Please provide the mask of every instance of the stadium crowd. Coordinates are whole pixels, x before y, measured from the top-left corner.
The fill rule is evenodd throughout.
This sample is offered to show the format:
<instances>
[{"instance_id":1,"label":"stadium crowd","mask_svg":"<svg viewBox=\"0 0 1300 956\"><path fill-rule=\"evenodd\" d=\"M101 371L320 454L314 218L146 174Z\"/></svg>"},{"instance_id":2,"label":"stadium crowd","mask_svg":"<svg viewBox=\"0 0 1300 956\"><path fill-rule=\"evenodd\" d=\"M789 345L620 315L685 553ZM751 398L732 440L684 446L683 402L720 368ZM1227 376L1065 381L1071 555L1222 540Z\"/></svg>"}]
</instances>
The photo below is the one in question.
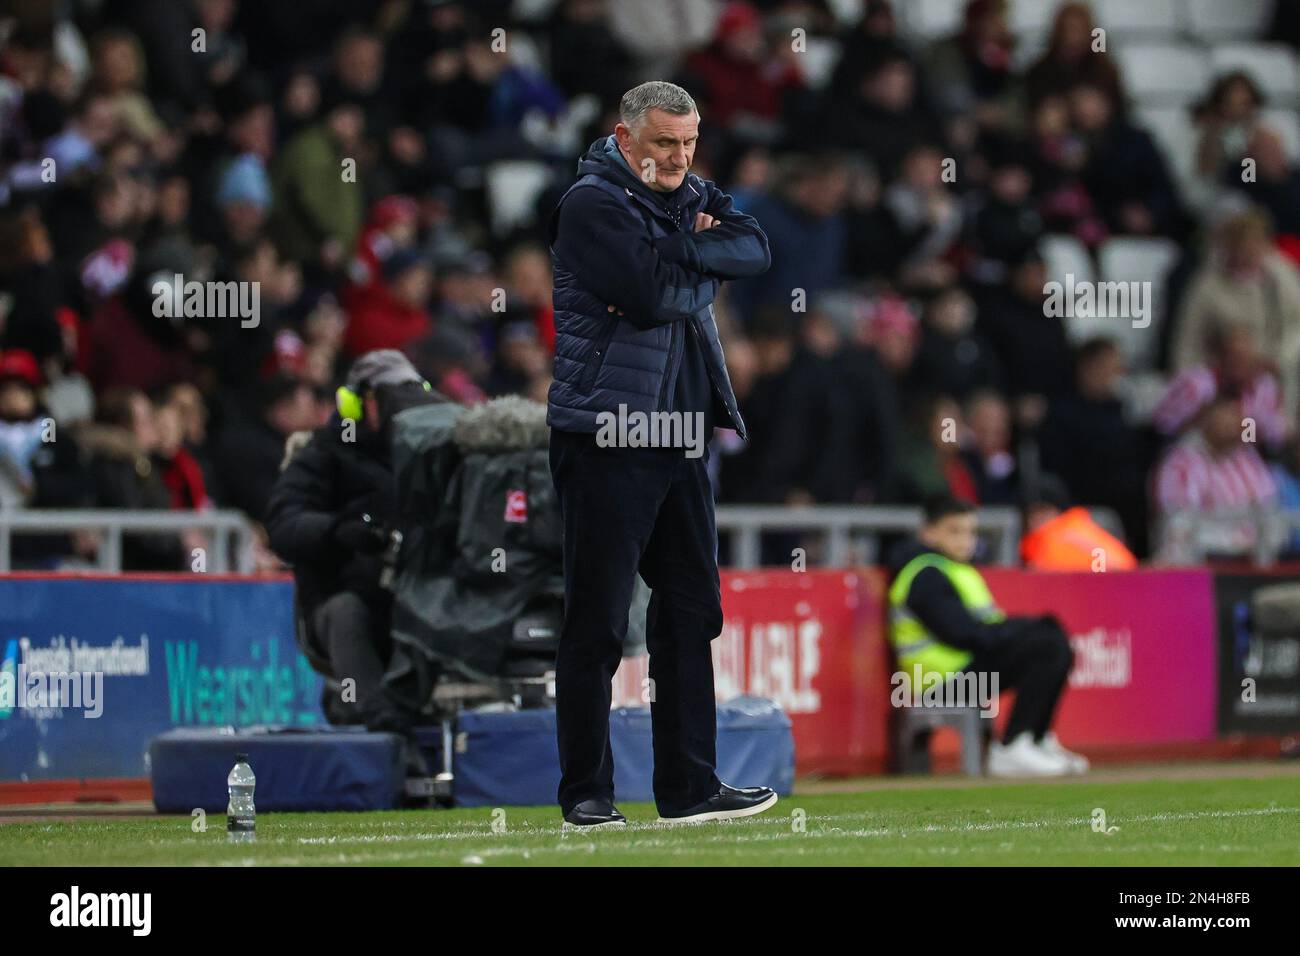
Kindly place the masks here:
<instances>
[{"instance_id":1,"label":"stadium crowd","mask_svg":"<svg viewBox=\"0 0 1300 956\"><path fill-rule=\"evenodd\" d=\"M0 508L236 508L261 519L290 434L325 422L347 364L368 349L401 348L440 392L465 403L514 392L545 401L553 340L547 220L587 144L612 130L621 93L647 77L673 79L692 91L703 119L695 172L718 183L768 232L773 266L765 276L732 284L718 310L730 373L752 437L718 432L712 461L721 503L916 503L942 491L976 503L1019 505L1050 484L1059 500L1104 508L1138 556L1162 555L1148 531L1162 514L1300 503L1300 167L1266 114L1268 96L1247 70L1208 76L1192 114L1199 137L1187 177L1137 114L1116 55L1098 49L1088 4L1055 4L1039 56L1021 57L1003 0L970 0L957 33L922 41L900 27L902 3L863 0L857 22L843 23L827 0L676 0L671 18L641 0L396 0L360 5L349 0L10 0L0 25ZM1169 238L1180 252L1161 288L1162 311L1135 352L1132 329L1078 335L1048 303L1047 237L1068 237L1090 257L1115 237ZM158 283L258 283L256 321L219 309L159 309ZM93 534L19 539L15 562L46 568L94 558ZM131 541L123 562L132 569L184 568L198 537L159 535ZM1294 47L1300 40L1296 5L1278 4L1267 37ZM1215 551L1248 552L1252 528L1241 525ZM832 50L831 65L814 65L811 50Z\"/></svg>"}]
</instances>

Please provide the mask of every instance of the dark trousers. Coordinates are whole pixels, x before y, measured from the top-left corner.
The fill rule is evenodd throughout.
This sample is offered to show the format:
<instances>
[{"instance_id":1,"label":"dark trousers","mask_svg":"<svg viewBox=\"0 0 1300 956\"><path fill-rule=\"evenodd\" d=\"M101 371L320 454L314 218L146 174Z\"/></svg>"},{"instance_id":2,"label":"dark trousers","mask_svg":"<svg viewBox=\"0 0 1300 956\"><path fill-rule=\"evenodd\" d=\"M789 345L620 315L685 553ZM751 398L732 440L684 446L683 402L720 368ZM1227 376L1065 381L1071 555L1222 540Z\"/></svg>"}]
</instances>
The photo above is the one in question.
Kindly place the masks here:
<instances>
[{"instance_id":1,"label":"dark trousers","mask_svg":"<svg viewBox=\"0 0 1300 956\"><path fill-rule=\"evenodd\" d=\"M328 660L332 677L339 682L351 678L355 686L355 701L345 701L339 688L327 687L326 694L330 696L325 716L332 723L364 723L371 729L397 729L396 709L384 689L383 680L392 648L388 612L373 607L355 592L343 591L330 597L315 608L312 621L318 645Z\"/></svg>"},{"instance_id":2,"label":"dark trousers","mask_svg":"<svg viewBox=\"0 0 1300 956\"><path fill-rule=\"evenodd\" d=\"M1016 698L1004 735L1004 743L1027 731L1038 740L1049 730L1057 704L1066 684L1073 661L1073 653L1066 633L1055 617L1015 618L1006 621L1005 629L1011 631L989 650L977 652L965 671L980 673L998 673L999 690L1016 689Z\"/></svg>"},{"instance_id":3,"label":"dark trousers","mask_svg":"<svg viewBox=\"0 0 1300 956\"><path fill-rule=\"evenodd\" d=\"M565 615L557 657L556 704L561 780L557 798L565 814L578 803L593 798L614 799L613 766L609 737L612 677L620 662L636 575L639 571L651 591L646 623L654 763L653 790L660 813L682 812L713 795L720 784L715 774L716 722L711 642L721 631L722 618L712 491L706 471L707 457L686 458L681 449L599 447L593 435L551 430L550 465L561 508L564 534Z\"/></svg>"}]
</instances>

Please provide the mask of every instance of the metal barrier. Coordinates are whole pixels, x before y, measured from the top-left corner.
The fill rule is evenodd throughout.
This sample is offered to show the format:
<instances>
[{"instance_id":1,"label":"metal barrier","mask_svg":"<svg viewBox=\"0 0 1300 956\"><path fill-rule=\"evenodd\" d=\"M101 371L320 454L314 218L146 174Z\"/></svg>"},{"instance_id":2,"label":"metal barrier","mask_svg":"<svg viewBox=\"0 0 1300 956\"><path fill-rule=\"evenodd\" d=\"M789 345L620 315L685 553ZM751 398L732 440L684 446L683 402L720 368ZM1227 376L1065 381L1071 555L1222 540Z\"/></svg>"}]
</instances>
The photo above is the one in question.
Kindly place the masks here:
<instances>
[{"instance_id":1,"label":"metal barrier","mask_svg":"<svg viewBox=\"0 0 1300 956\"><path fill-rule=\"evenodd\" d=\"M246 573L253 571L253 525L243 513L235 510L187 511L115 510L98 509L0 510L0 572L10 572L12 543L15 534L64 534L80 531L98 532L102 536L97 553L96 569L106 573L120 573L121 567L123 534L176 533L192 529L207 534L210 549L206 557L206 570L215 573L237 572Z\"/></svg>"},{"instance_id":2,"label":"metal barrier","mask_svg":"<svg viewBox=\"0 0 1300 956\"><path fill-rule=\"evenodd\" d=\"M809 531L820 534L825 543L822 566L833 567L880 563L879 536L883 534L912 533L922 524L922 510L918 507L833 505L797 507L774 505L719 505L715 511L719 534L729 536L731 547L729 566L739 569L754 569L762 564L762 535L766 533ZM994 564L1011 565L1017 564L1021 522L1018 510L1011 507L985 507L976 511L979 533L996 539L989 558Z\"/></svg>"},{"instance_id":3,"label":"metal barrier","mask_svg":"<svg viewBox=\"0 0 1300 956\"><path fill-rule=\"evenodd\" d=\"M102 533L95 567L105 573L120 573L123 535L196 530L208 535L207 570L216 573L253 571L253 523L241 512L233 510L198 511L54 510L0 510L0 574L12 570L12 540L16 534L63 534L84 530ZM727 537L731 546L729 566L748 570L762 566L762 538L767 533L812 532L825 544L816 564L830 568L880 563L879 541L880 535L913 533L921 526L922 510L916 507L832 505L796 507L776 505L719 505L715 511L718 534ZM1258 531L1249 556L1262 565L1272 564L1289 543L1290 532L1300 529L1300 512L1269 509L1212 516L1190 512L1168 516L1160 529L1163 540L1179 544L1165 559L1180 563L1200 563L1212 548L1213 529L1225 522L1250 521ZM1010 507L985 507L976 510L979 535L992 540L988 560L1000 565L1016 565L1021 528L1020 512Z\"/></svg>"},{"instance_id":4,"label":"metal barrier","mask_svg":"<svg viewBox=\"0 0 1300 956\"><path fill-rule=\"evenodd\" d=\"M1276 563L1280 555L1290 550L1292 533L1300 528L1300 511L1266 507L1227 509L1216 512L1185 511L1175 512L1162 516L1156 526L1156 558L1164 563L1184 565L1204 563L1208 557L1241 557L1265 567Z\"/></svg>"},{"instance_id":5,"label":"metal barrier","mask_svg":"<svg viewBox=\"0 0 1300 956\"><path fill-rule=\"evenodd\" d=\"M206 569L215 573L252 571L252 524L243 513L232 510L200 512L99 510L0 510L0 573L11 570L11 547L14 534L67 533L86 529L103 533L96 568L109 574L121 571L121 548L123 533L177 532L193 528L209 535L211 546ZM761 566L762 536L767 533L809 531L821 535L826 545L820 564L830 567L877 563L879 534L912 533L921 525L922 511L914 507L837 505L798 507L771 505L722 505L716 509L718 533L731 536L731 566L747 570ZM995 538L991 557L997 564L1016 564L1020 527L1019 513L1010 507L989 507L976 511L980 533Z\"/></svg>"}]
</instances>

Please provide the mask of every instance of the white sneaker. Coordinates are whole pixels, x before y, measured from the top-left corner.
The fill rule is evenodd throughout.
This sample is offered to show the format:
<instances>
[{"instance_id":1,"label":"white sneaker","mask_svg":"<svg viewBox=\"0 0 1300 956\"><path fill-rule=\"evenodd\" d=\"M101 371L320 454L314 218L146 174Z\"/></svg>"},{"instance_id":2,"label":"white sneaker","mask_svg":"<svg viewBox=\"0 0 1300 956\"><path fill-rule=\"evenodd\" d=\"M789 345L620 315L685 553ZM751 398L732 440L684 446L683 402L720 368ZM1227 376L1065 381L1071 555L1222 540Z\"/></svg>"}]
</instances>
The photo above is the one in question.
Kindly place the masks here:
<instances>
[{"instance_id":1,"label":"white sneaker","mask_svg":"<svg viewBox=\"0 0 1300 956\"><path fill-rule=\"evenodd\" d=\"M1071 773L1086 773L1090 767L1090 761L1083 755L1067 750L1059 741L1054 732L1049 731L1038 744L1039 748L1064 759L1069 766Z\"/></svg>"},{"instance_id":2,"label":"white sneaker","mask_svg":"<svg viewBox=\"0 0 1300 956\"><path fill-rule=\"evenodd\" d=\"M1028 777L1065 775L1071 771L1066 759L1046 751L1035 742L1031 733L1024 732L1012 740L1010 744L1003 744L996 741L990 744L987 763L989 775L997 777Z\"/></svg>"}]
</instances>

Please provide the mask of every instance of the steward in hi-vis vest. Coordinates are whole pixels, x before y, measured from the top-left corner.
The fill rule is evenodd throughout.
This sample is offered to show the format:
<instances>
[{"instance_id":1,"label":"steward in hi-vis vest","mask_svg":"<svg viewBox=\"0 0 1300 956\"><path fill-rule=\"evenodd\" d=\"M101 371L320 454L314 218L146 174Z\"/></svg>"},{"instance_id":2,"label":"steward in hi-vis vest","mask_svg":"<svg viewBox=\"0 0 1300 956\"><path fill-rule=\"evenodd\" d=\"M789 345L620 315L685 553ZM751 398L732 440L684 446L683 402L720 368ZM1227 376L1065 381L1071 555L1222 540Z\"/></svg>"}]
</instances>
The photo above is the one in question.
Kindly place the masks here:
<instances>
[{"instance_id":1,"label":"steward in hi-vis vest","mask_svg":"<svg viewBox=\"0 0 1300 956\"><path fill-rule=\"evenodd\" d=\"M1066 632L1054 616L1009 617L998 606L982 575L971 563L977 544L975 507L946 494L926 502L924 523L915 539L903 543L890 555L889 632L897 668L910 682L919 671L923 688L937 680L944 683L961 673L989 676L983 685L1016 690L1016 700L1002 740L991 744L988 760L989 773L1000 776L1038 776L1080 772L1087 768L1087 759L1064 749L1049 728L1072 665L1073 655Z\"/></svg>"},{"instance_id":2,"label":"steward in hi-vis vest","mask_svg":"<svg viewBox=\"0 0 1300 956\"><path fill-rule=\"evenodd\" d=\"M939 553L926 550L911 558L898 573L889 590L890 619L890 639L900 669L910 676L918 664L924 678L935 672L948 675L962 671L970 662L973 656L972 649L956 647L943 643L908 606L909 595L916 576L926 569L933 569L943 576L956 594L967 613L978 622L991 625L1003 621L1006 616L997 606L983 578L974 566L950 560Z\"/></svg>"}]
</instances>

